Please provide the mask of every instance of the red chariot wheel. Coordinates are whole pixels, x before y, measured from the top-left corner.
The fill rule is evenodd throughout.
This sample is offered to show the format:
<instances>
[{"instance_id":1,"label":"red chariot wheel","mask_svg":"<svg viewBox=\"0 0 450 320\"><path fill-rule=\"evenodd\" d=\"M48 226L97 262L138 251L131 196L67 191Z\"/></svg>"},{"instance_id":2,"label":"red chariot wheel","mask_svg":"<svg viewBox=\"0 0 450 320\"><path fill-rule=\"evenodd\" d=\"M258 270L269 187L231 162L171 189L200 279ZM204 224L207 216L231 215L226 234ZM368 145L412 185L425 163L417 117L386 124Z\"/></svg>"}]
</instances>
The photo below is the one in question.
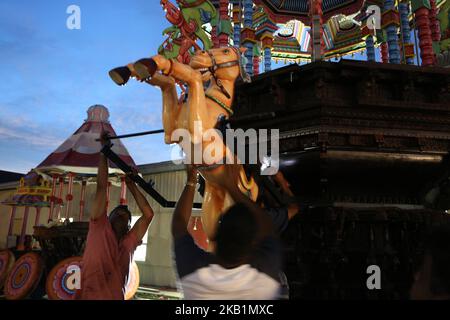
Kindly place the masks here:
<instances>
[{"instance_id":1,"label":"red chariot wheel","mask_svg":"<svg viewBox=\"0 0 450 320\"><path fill-rule=\"evenodd\" d=\"M40 256L37 253L32 252L25 254L18 259L13 266L6 280L4 291L7 300L16 300L25 299L31 295L37 288L41 280L44 269L44 264Z\"/></svg>"},{"instance_id":2,"label":"red chariot wheel","mask_svg":"<svg viewBox=\"0 0 450 320\"><path fill-rule=\"evenodd\" d=\"M58 263L50 272L46 280L46 290L49 300L72 300L75 294L76 286L76 279L73 271L77 268L81 271L82 260L82 256L74 256L66 259Z\"/></svg>"},{"instance_id":3,"label":"red chariot wheel","mask_svg":"<svg viewBox=\"0 0 450 320\"><path fill-rule=\"evenodd\" d=\"M137 291L139 286L140 279L139 270L137 265L135 261L133 261L130 266L128 280L125 290L126 288L125 295L125 300L130 300L133 298Z\"/></svg>"},{"instance_id":4,"label":"red chariot wheel","mask_svg":"<svg viewBox=\"0 0 450 320\"><path fill-rule=\"evenodd\" d=\"M12 252L8 250L3 250L5 251L0 251L0 290L3 288L8 275L10 272L15 262L15 258Z\"/></svg>"}]
</instances>

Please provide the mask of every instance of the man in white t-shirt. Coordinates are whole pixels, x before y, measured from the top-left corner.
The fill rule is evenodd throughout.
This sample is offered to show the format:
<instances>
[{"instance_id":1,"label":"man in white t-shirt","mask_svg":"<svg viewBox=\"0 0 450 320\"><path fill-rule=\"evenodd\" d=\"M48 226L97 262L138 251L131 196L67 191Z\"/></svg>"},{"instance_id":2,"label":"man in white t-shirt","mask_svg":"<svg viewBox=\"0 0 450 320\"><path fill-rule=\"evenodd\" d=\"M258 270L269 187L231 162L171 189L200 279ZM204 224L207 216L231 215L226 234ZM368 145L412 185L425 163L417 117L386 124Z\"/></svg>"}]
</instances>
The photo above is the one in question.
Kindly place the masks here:
<instances>
[{"instance_id":1,"label":"man in white t-shirt","mask_svg":"<svg viewBox=\"0 0 450 320\"><path fill-rule=\"evenodd\" d=\"M211 253L206 252L198 247L188 232L187 226L191 213L197 179L197 171L191 167L188 171L188 180L176 207L172 223L172 233L174 240L174 246L175 260L181 288L185 299L192 300L200 299L235 300L249 299L258 300L278 299L280 291L279 275L281 268L281 245L275 233L271 217L256 204L243 195L231 179L218 179L214 182L225 188L236 203L222 215L219 221L215 238L215 251Z\"/></svg>"}]
</instances>

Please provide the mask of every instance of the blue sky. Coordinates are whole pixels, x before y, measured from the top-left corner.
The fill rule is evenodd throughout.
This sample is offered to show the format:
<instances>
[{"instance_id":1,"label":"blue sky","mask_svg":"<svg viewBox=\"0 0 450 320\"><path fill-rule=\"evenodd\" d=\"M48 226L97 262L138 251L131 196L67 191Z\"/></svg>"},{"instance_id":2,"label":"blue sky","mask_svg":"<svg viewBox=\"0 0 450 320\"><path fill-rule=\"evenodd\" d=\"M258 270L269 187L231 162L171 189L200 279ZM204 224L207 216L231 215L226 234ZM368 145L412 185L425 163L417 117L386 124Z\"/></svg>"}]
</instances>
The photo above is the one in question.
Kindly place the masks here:
<instances>
[{"instance_id":1,"label":"blue sky","mask_svg":"<svg viewBox=\"0 0 450 320\"><path fill-rule=\"evenodd\" d=\"M118 134L161 128L161 100L159 91L152 87L133 82L125 87L118 87L108 78L108 71L112 68L156 53L158 47L164 39L160 33L168 25L157 0L131 0L125 1L89 0L56 1L52 0L0 1L0 78L4 80L0 82L0 170L25 172L37 165L83 123L88 107L94 104L103 104L109 108L113 126ZM169 160L171 148L163 144L163 135L155 135L123 141L138 164ZM66 28L67 6L75 4L81 8L81 30L70 30Z\"/></svg>"},{"instance_id":2,"label":"blue sky","mask_svg":"<svg viewBox=\"0 0 450 320\"><path fill-rule=\"evenodd\" d=\"M121 1L99 0L57 0L5 0L0 2L0 108L0 170L26 172L37 165L80 126L85 118L88 107L95 104L102 104L110 108L111 122L118 134L150 130L162 128L160 92L155 88L132 81L125 87L118 87L108 78L108 70L156 53L158 47L164 40L161 31L169 25L157 0L133 0ZM170 159L171 147L164 144L162 134L131 139L127 139L124 143L138 164L158 162ZM70 30L65 26L69 15L65 12L71 3L81 7L81 30ZM357 55L357 59L364 59L363 55ZM284 64L279 64L273 67L280 67Z\"/></svg>"}]
</instances>

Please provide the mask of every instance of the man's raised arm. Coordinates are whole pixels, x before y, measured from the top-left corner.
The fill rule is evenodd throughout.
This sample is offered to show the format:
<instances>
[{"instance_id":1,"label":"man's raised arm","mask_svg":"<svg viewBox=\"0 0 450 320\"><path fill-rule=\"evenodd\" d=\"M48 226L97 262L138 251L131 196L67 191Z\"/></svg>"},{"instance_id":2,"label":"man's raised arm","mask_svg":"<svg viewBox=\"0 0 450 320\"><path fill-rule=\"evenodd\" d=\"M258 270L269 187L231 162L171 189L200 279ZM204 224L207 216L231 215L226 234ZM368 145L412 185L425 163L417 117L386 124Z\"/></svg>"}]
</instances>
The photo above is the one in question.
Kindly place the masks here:
<instances>
[{"instance_id":1,"label":"man's raised arm","mask_svg":"<svg viewBox=\"0 0 450 320\"><path fill-rule=\"evenodd\" d=\"M103 153L100 152L99 157L98 171L97 178L97 188L94 201L93 207L91 211L91 219L96 220L106 214L107 191L108 185L108 160ZM108 138L107 140L108 132L103 132L100 137L102 146L108 143Z\"/></svg>"},{"instance_id":2,"label":"man's raised arm","mask_svg":"<svg viewBox=\"0 0 450 320\"><path fill-rule=\"evenodd\" d=\"M187 182L181 196L176 205L173 217L172 224L172 235L174 239L179 238L189 233L187 229L192 210L195 192L195 188L197 183L197 171L193 166L189 166L187 170Z\"/></svg>"},{"instance_id":3,"label":"man's raised arm","mask_svg":"<svg viewBox=\"0 0 450 320\"><path fill-rule=\"evenodd\" d=\"M260 240L270 235L275 235L273 222L269 215L258 205L241 192L237 186L237 182L229 177L238 177L242 166L235 164L227 164L226 170L223 170L220 174L210 178L210 181L220 186L226 190L235 202L245 205L249 211L253 215L258 226L258 233L257 240Z\"/></svg>"},{"instance_id":4,"label":"man's raised arm","mask_svg":"<svg viewBox=\"0 0 450 320\"><path fill-rule=\"evenodd\" d=\"M153 210L149 204L147 200L141 192L135 183L127 176L126 179L126 183L129 190L133 196L142 214L141 216L134 225L132 229L136 234L138 240L142 240L153 218L154 214Z\"/></svg>"}]
</instances>

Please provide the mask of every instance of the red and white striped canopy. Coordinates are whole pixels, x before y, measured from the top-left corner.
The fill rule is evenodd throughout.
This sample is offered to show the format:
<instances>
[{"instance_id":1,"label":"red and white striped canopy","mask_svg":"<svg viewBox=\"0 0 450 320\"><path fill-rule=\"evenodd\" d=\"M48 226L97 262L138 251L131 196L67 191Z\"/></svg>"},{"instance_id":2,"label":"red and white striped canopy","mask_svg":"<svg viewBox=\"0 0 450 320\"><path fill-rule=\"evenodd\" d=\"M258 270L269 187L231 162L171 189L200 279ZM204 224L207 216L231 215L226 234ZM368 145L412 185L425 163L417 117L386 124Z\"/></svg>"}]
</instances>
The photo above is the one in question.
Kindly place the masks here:
<instances>
[{"instance_id":1,"label":"red and white striped canopy","mask_svg":"<svg viewBox=\"0 0 450 320\"><path fill-rule=\"evenodd\" d=\"M38 172L42 172L48 174L69 172L81 175L96 175L97 171L101 146L100 142L96 141L103 130L109 132L111 136L115 136L116 134L109 121L109 112L107 108L101 105L94 105L87 110L88 117L80 128L52 153L40 164L36 168ZM113 141L113 145L112 150L124 161L130 166L135 167L134 161L121 141L119 139ZM110 162L110 174L119 173L123 172Z\"/></svg>"}]
</instances>

